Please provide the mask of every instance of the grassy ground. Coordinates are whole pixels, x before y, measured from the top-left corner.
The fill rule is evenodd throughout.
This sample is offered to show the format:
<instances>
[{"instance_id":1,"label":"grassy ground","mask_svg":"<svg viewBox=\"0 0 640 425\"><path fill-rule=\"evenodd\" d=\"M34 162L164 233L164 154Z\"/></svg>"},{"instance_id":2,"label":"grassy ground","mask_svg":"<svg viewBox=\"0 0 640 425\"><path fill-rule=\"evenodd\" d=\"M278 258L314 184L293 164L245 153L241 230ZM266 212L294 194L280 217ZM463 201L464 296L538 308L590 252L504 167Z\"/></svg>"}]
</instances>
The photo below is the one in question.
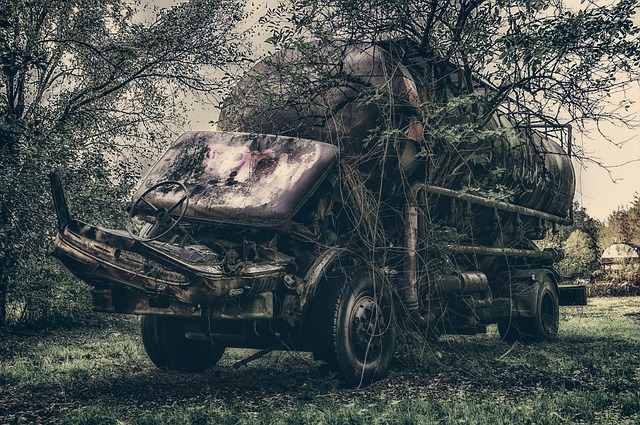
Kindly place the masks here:
<instances>
[{"instance_id":1,"label":"grassy ground","mask_svg":"<svg viewBox=\"0 0 640 425\"><path fill-rule=\"evenodd\" d=\"M105 327L62 330L34 335L0 334L0 423L143 424L185 423L210 424L265 423L383 424L388 423L489 423L493 424L536 423L544 424L573 423L640 423L640 297L591 299L588 307L562 308L561 337L558 342L529 345L510 345L499 341L496 330L490 328L489 334L470 337L446 336L436 343L422 346L411 344L413 355L399 354L389 377L364 390L343 389L337 380L322 375L308 354L274 353L237 370L231 365L251 352L244 350L229 350L217 368L204 374L183 374L160 372L148 360L141 345L136 320L119 321Z\"/></svg>"}]
</instances>

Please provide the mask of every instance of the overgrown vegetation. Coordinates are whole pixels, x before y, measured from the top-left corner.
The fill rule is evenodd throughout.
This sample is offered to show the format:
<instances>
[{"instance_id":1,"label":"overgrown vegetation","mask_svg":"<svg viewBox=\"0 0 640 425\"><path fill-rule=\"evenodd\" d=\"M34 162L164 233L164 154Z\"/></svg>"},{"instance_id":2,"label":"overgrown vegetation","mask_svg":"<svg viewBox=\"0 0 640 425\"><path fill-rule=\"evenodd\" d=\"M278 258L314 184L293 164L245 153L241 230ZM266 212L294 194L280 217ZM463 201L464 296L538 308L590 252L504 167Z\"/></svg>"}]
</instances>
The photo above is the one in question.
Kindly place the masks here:
<instances>
[{"instance_id":1,"label":"overgrown vegetation","mask_svg":"<svg viewBox=\"0 0 640 425\"><path fill-rule=\"evenodd\" d=\"M631 424L640 421L640 379L637 368L640 361L640 298L596 298L586 307L562 308L560 341L527 345L502 343L493 328L488 334L471 337L452 336L424 345L416 352L416 345L400 346L391 376L366 390L344 389L332 375L323 375L309 355L277 352L235 371L231 364L249 355L251 350L229 350L215 369L204 374L184 374L160 372L147 359L139 339L137 319L113 320L109 326L24 335L4 334L0 342L0 422L107 424L201 423L206 424L269 423L381 424L390 423L536 423L540 424L579 423ZM410 359L421 355L429 362L412 363Z\"/></svg>"},{"instance_id":2,"label":"overgrown vegetation","mask_svg":"<svg viewBox=\"0 0 640 425\"><path fill-rule=\"evenodd\" d=\"M625 243L633 246L640 247L640 194L637 193L628 206L621 206L608 217L607 221L607 225L602 227L598 235L599 246L605 248L614 243Z\"/></svg>"},{"instance_id":3,"label":"overgrown vegetation","mask_svg":"<svg viewBox=\"0 0 640 425\"><path fill-rule=\"evenodd\" d=\"M554 172L530 159L550 152L536 144L536 137L552 138L581 160L589 159L570 142L569 127L580 130L587 121L613 121L632 126L634 116L628 113L630 102L619 108L607 104L609 95L639 81L638 28L633 19L637 11L637 1L619 1L613 7L587 1L575 8L562 3L529 1L488 3L481 1L440 2L402 1L331 1L291 1L281 5L271 14L272 45L284 51L266 59L240 86L226 106L221 123L225 129L274 132L329 141L341 147L344 161L350 164L341 173L347 200L356 199L352 222L362 227L353 233L380 266L378 252L400 244L389 223L401 216L406 203L411 200L411 184L417 181L476 194L494 200L526 204L527 196L552 180L557 184L544 187L534 206L560 215L566 214L573 191L570 173ZM484 217L474 223L464 206L451 204L450 210L426 211L425 216L441 216L430 222L424 244L438 248L461 242L522 248L542 236L532 231L513 232L514 217ZM564 250L567 256L558 266L564 274L589 278L599 267L602 225L577 205L574 225L562 227L540 245ZM434 253L420 253L422 283L437 274L465 267L439 257L439 248ZM350 49L379 60L378 68L363 71L349 55ZM393 78L400 74L416 85L406 88ZM615 219L604 229L614 228Z\"/></svg>"},{"instance_id":4,"label":"overgrown vegetation","mask_svg":"<svg viewBox=\"0 0 640 425\"><path fill-rule=\"evenodd\" d=\"M234 0L217 1L195 0L164 10L142 10L138 3L118 0L31 1L1 0L0 9L0 324L43 325L56 321L79 321L87 316L87 290L55 261L48 256L55 230L55 220L49 195L47 173L59 171L67 188L73 212L79 217L108 226L122 226L125 201L142 170L172 138L176 124L183 122L190 105L184 103L185 94L195 94L212 101L226 86L222 73L246 58L247 50L234 26L242 17L242 3Z\"/></svg>"},{"instance_id":5,"label":"overgrown vegetation","mask_svg":"<svg viewBox=\"0 0 640 425\"><path fill-rule=\"evenodd\" d=\"M636 194L632 202L628 207L620 208L609 216L606 225L601 227L598 236L600 246L609 246L615 243L622 243L627 245L636 250L640 255L640 195ZM620 286L620 292L624 292L634 294L640 293L640 261L634 258L630 258L625 260L620 261L618 265L604 270L603 273L596 274L598 279L611 282L614 286Z\"/></svg>"},{"instance_id":6,"label":"overgrown vegetation","mask_svg":"<svg viewBox=\"0 0 640 425\"><path fill-rule=\"evenodd\" d=\"M99 3L82 0L67 2L2 0L0 10L1 115L0 133L0 324L46 325L55 322L77 322L88 318L87 290L46 254L55 230L45 174L60 169L75 212L88 221L122 228L123 204L143 165L164 145L164 138L185 115L189 106L179 102L185 92L216 96L228 81L211 72L245 60L248 52L233 28L241 17L241 1L193 0L156 13L148 21L140 21L133 5L117 0ZM272 31L271 43L277 48L294 48L301 52L302 65L279 70L291 81L298 81L295 93L308 102L335 86L327 85L326 70L341 64L331 60L335 50L322 50L338 39L349 44L376 44L398 39L406 49L404 59L414 67L423 98L412 121L396 121L396 109L408 106L380 87L370 87L351 99L358 108L377 109L379 120L365 129L364 146L369 155L384 155L408 134L420 142L414 154L428 165L430 181L438 184L453 176L462 188L498 200L514 200L517 188L501 184L509 158L496 158L488 152L495 146L503 146L515 130L496 126L494 114L500 104L514 99L513 127L534 122L581 125L585 120L613 119L626 124L629 116L602 112L607 93L621 89L638 79L638 28L633 22L638 0L623 0L608 8L587 1L580 10L571 10L561 3L523 0L517 3L472 1L449 2L395 1L373 2L341 1L293 1L280 6L263 20ZM353 220L369 226L361 231L372 252L394 240L380 231L381 194L373 190L363 196L369 216ZM591 240L578 232L570 244L566 265L592 269L595 263L586 246L601 248L592 233L577 225ZM455 229L445 226L433 230L433 244L455 243L462 235ZM367 176L347 172L343 173L366 191ZM395 186L402 197L409 191L403 175L401 187ZM272 107L281 111L283 99L274 95ZM458 67L454 73L437 74L451 63ZM434 86L446 84L443 96L435 96ZM476 76L490 84L479 88ZM363 153L359 145L352 154Z\"/></svg>"},{"instance_id":7,"label":"overgrown vegetation","mask_svg":"<svg viewBox=\"0 0 640 425\"><path fill-rule=\"evenodd\" d=\"M570 226L559 226L556 232L549 234L547 238L537 243L541 248L552 248L561 249L565 255L564 259L558 264L560 271L567 275L578 277L591 281L588 289L590 296L598 296L609 295L617 296L624 295L636 295L640 293L640 263L632 259L619 259L615 267L608 267L602 264L601 256L606 249L613 244L619 243L628 245L633 249L640 249L640 240L638 236L640 229L640 197L636 194L630 205L621 207L610 215L604 223L589 216L586 210L575 203L574 208L574 223Z\"/></svg>"}]
</instances>

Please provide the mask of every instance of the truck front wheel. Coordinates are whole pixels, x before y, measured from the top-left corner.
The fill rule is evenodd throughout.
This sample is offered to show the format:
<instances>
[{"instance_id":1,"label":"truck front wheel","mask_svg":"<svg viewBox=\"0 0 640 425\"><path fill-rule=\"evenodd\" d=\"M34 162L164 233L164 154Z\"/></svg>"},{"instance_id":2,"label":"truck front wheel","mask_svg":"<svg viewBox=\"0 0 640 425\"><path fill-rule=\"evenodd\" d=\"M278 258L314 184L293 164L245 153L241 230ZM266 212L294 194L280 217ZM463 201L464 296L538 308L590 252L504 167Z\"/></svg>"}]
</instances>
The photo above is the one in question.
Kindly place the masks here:
<instances>
[{"instance_id":1,"label":"truck front wheel","mask_svg":"<svg viewBox=\"0 0 640 425\"><path fill-rule=\"evenodd\" d=\"M314 308L314 318L316 329L316 337L320 340L315 351L316 356L323 359L340 373L349 386L366 386L382 378L387 374L395 349L396 331L390 290L383 282L381 278L370 271L362 271L352 280L326 282L319 289Z\"/></svg>"},{"instance_id":2,"label":"truck front wheel","mask_svg":"<svg viewBox=\"0 0 640 425\"><path fill-rule=\"evenodd\" d=\"M506 341L520 341L525 343L539 341L547 341L557 338L559 323L559 302L558 293L553 279L551 275L547 274L538 284L540 285L536 300L535 314L531 317L514 317L500 321L498 327L501 338Z\"/></svg>"},{"instance_id":3,"label":"truck front wheel","mask_svg":"<svg viewBox=\"0 0 640 425\"><path fill-rule=\"evenodd\" d=\"M182 318L164 316L148 315L142 317L141 328L142 338L145 349L149 357L158 368L166 370L193 372L203 371L214 366L220 359L224 351L224 347L218 347L207 341L193 340L185 338L185 328L186 320Z\"/></svg>"}]
</instances>

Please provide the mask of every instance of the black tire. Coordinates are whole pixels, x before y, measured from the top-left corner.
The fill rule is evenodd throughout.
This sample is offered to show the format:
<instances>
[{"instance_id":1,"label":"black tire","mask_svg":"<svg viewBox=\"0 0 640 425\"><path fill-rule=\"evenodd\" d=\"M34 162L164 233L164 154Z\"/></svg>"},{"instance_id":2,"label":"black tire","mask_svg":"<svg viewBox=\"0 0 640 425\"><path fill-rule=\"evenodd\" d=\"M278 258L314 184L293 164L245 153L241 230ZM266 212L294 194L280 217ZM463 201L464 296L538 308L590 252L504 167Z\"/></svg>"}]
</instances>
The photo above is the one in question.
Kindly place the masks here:
<instances>
[{"instance_id":1,"label":"black tire","mask_svg":"<svg viewBox=\"0 0 640 425\"><path fill-rule=\"evenodd\" d=\"M313 345L315 357L325 361L342 376L349 386L365 387L386 376L395 350L396 326L390 290L377 275L374 282L372 272L363 272L356 275L353 280L328 280L321 282L314 304L314 331L312 337L316 339Z\"/></svg>"},{"instance_id":2,"label":"black tire","mask_svg":"<svg viewBox=\"0 0 640 425\"><path fill-rule=\"evenodd\" d=\"M192 372L202 371L213 367L220 359L224 352L224 347L218 347L207 341L192 340L185 338L185 328L186 320L182 318L163 316L147 315L142 317L141 331L144 347L151 361L159 368L165 370Z\"/></svg>"},{"instance_id":3,"label":"black tire","mask_svg":"<svg viewBox=\"0 0 640 425\"><path fill-rule=\"evenodd\" d=\"M559 322L559 302L557 290L552 276L547 274L539 284L540 286L536 300L535 315L532 317L514 317L498 322L498 329L502 339L509 342L518 341L525 343L540 341L547 341L556 339L558 334Z\"/></svg>"}]
</instances>

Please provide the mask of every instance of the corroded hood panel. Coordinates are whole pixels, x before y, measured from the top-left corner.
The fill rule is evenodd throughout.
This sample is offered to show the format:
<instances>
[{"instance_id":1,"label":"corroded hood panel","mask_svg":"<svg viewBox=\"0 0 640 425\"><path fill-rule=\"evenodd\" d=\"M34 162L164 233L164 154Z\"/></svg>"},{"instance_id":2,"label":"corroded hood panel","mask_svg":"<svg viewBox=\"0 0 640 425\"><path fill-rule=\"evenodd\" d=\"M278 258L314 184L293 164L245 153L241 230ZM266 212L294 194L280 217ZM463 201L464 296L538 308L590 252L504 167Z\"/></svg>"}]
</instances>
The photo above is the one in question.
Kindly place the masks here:
<instances>
[{"instance_id":1,"label":"corroded hood panel","mask_svg":"<svg viewBox=\"0 0 640 425\"><path fill-rule=\"evenodd\" d=\"M337 147L325 143L299 138L270 135L224 132L187 132L180 136L149 172L134 196L136 200L143 192L159 182L169 180L182 182L190 192L189 204L184 219L193 221L276 226L290 218L315 189L337 158ZM147 195L146 199L155 206L169 208L184 195L166 186Z\"/></svg>"}]
</instances>

